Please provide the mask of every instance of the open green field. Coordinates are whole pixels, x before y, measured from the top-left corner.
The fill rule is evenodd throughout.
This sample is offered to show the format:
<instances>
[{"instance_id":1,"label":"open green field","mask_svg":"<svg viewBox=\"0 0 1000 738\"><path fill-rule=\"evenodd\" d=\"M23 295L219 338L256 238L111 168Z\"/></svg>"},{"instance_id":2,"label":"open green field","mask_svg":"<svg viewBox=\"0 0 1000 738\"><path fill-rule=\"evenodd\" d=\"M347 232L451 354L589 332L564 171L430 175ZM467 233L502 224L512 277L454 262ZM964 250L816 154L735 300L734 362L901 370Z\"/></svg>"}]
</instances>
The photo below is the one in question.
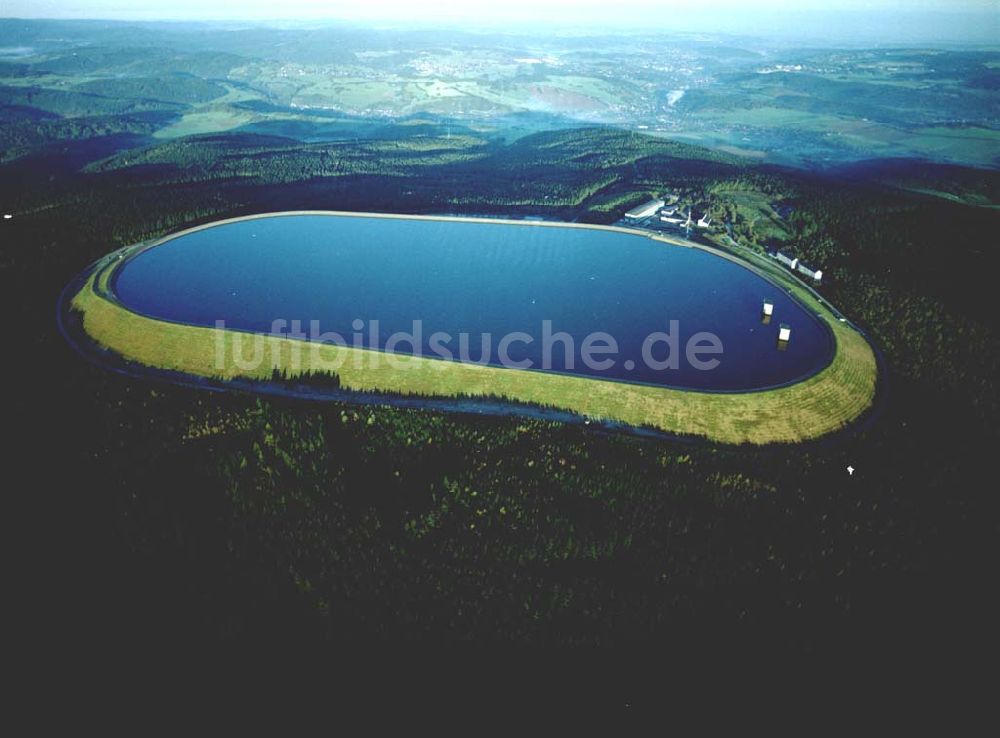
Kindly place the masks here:
<instances>
[{"instance_id":1,"label":"open green field","mask_svg":"<svg viewBox=\"0 0 1000 738\"><path fill-rule=\"evenodd\" d=\"M737 219L741 219L759 240L773 239L783 241L787 239L789 235L787 226L774 210L772 203L773 198L764 193L751 190L730 190L723 188L715 188L712 192L713 196L731 205L734 209Z\"/></svg>"},{"instance_id":2,"label":"open green field","mask_svg":"<svg viewBox=\"0 0 1000 738\"><path fill-rule=\"evenodd\" d=\"M155 137L164 139L211 133L230 130L254 122L257 117L251 113L228 106L222 105L213 105L200 108L193 112L186 113L179 119L156 131Z\"/></svg>"},{"instance_id":3,"label":"open green field","mask_svg":"<svg viewBox=\"0 0 1000 738\"><path fill-rule=\"evenodd\" d=\"M334 368L342 389L432 397L489 396L572 411L588 418L649 427L676 434L695 436L718 442L759 444L803 441L835 431L860 417L873 403L877 373L875 355L864 337L834 316L811 292L791 277L774 272L768 278L781 282L833 329L837 351L830 365L814 376L796 384L767 391L722 394L653 387L588 378L444 361L425 357L389 356L381 352L270 336L261 337L265 360L249 371L237 367L235 356L249 356L251 337L242 333L159 321L131 312L106 295L107 283L115 262L92 274L72 300L71 307L82 314L84 332L100 346L141 365L208 378L270 380L275 369L291 377ZM655 237L666 243L677 243L666 238Z\"/></svg>"}]
</instances>

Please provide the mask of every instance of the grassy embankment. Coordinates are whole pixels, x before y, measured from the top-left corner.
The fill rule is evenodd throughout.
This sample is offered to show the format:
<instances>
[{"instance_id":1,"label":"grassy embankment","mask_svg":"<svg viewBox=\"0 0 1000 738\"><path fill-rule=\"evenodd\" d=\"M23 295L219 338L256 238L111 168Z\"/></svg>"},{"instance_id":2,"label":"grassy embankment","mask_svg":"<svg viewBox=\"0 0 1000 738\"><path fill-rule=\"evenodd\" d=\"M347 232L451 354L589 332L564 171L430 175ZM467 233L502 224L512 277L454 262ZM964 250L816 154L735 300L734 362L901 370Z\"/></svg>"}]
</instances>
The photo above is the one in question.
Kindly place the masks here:
<instances>
[{"instance_id":1,"label":"grassy embankment","mask_svg":"<svg viewBox=\"0 0 1000 738\"><path fill-rule=\"evenodd\" d=\"M873 403L877 361L866 339L838 319L797 281L776 271L768 275L791 291L832 328L836 341L836 355L829 366L804 382L772 390L731 394L707 393L628 384L582 377L458 363L423 357L389 356L380 352L269 336L260 338L265 360L252 371L237 367L235 341L241 341L239 356L252 356L252 337L230 331L162 322L133 313L101 295L114 264L93 274L72 300L72 307L83 314L83 329L96 343L140 364L205 377L270 379L275 367L291 376L335 365L342 389L428 396L493 396L574 411L587 417L661 429L672 433L704 437L717 442L758 444L803 441L837 430L860 416Z\"/></svg>"}]
</instances>

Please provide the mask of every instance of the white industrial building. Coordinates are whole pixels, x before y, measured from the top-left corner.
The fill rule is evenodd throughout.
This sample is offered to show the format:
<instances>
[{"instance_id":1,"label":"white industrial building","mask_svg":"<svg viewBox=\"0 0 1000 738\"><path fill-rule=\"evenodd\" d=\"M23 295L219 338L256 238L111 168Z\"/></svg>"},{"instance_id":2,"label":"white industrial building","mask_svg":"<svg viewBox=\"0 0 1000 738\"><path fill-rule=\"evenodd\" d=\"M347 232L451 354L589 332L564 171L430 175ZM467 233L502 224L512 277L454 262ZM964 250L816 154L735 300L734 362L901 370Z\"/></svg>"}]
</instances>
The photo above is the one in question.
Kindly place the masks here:
<instances>
[{"instance_id":1,"label":"white industrial building","mask_svg":"<svg viewBox=\"0 0 1000 738\"><path fill-rule=\"evenodd\" d=\"M816 284L822 282L823 271L819 269L814 269L808 265L800 261L798 258L790 256L780 251L769 252L772 257L786 266L792 271L796 271L813 279Z\"/></svg>"},{"instance_id":2,"label":"white industrial building","mask_svg":"<svg viewBox=\"0 0 1000 738\"><path fill-rule=\"evenodd\" d=\"M649 217L654 215L665 205L665 201L661 199L654 199L632 209L625 213L625 219L637 220Z\"/></svg>"},{"instance_id":3,"label":"white industrial building","mask_svg":"<svg viewBox=\"0 0 1000 738\"><path fill-rule=\"evenodd\" d=\"M796 269L798 265L798 259L785 254L780 251L776 251L773 255L774 258L783 264L787 266L792 270Z\"/></svg>"},{"instance_id":4,"label":"white industrial building","mask_svg":"<svg viewBox=\"0 0 1000 738\"><path fill-rule=\"evenodd\" d=\"M802 262L798 262L796 266L797 271L811 278L817 283L821 282L823 273L822 270L815 270Z\"/></svg>"}]
</instances>

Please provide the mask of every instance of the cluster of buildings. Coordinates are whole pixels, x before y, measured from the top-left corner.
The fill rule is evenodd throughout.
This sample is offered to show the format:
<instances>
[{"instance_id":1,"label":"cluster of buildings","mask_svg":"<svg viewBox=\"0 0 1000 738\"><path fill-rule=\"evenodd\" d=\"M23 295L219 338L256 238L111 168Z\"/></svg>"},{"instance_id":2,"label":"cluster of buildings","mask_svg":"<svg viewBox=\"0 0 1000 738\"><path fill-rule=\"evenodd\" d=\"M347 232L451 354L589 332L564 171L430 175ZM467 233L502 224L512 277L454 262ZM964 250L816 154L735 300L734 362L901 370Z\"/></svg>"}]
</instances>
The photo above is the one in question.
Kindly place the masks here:
<instances>
[{"instance_id":1,"label":"cluster of buildings","mask_svg":"<svg viewBox=\"0 0 1000 738\"><path fill-rule=\"evenodd\" d=\"M693 217L693 211L689 208L686 214L681 212L681 208L674 205L667 205L666 201L661 199L653 199L626 212L624 218L630 221L639 221L659 216L659 222L689 229L695 227L706 229L711 226L711 218L704 214L695 221Z\"/></svg>"},{"instance_id":2,"label":"cluster of buildings","mask_svg":"<svg viewBox=\"0 0 1000 738\"><path fill-rule=\"evenodd\" d=\"M712 220L706 212L695 221L691 207L685 214L680 206L673 204L668 205L664 199L653 199L625 212L624 220L636 223L645 221L644 226L656 228L649 221L656 218L660 223L689 230L693 228L708 229L712 224ZM815 284L821 284L824 271L812 267L800 259L773 248L768 248L768 254L791 270L812 279Z\"/></svg>"}]
</instances>

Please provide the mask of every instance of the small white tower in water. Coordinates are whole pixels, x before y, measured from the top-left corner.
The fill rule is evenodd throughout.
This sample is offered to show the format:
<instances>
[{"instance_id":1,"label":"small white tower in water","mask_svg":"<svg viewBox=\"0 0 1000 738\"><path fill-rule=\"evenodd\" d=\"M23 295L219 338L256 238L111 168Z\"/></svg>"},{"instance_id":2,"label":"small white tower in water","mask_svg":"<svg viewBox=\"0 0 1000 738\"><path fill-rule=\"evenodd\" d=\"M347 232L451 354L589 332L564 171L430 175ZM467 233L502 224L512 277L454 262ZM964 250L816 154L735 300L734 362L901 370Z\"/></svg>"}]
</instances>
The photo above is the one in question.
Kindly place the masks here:
<instances>
[{"instance_id":1,"label":"small white tower in water","mask_svg":"<svg viewBox=\"0 0 1000 738\"><path fill-rule=\"evenodd\" d=\"M779 342L787 343L790 339L791 331L790 325L782 323L779 327L779 331L778 338Z\"/></svg>"},{"instance_id":2,"label":"small white tower in water","mask_svg":"<svg viewBox=\"0 0 1000 738\"><path fill-rule=\"evenodd\" d=\"M773 313L774 305L770 300L764 299L761 310L761 322L766 325L771 322Z\"/></svg>"}]
</instances>

